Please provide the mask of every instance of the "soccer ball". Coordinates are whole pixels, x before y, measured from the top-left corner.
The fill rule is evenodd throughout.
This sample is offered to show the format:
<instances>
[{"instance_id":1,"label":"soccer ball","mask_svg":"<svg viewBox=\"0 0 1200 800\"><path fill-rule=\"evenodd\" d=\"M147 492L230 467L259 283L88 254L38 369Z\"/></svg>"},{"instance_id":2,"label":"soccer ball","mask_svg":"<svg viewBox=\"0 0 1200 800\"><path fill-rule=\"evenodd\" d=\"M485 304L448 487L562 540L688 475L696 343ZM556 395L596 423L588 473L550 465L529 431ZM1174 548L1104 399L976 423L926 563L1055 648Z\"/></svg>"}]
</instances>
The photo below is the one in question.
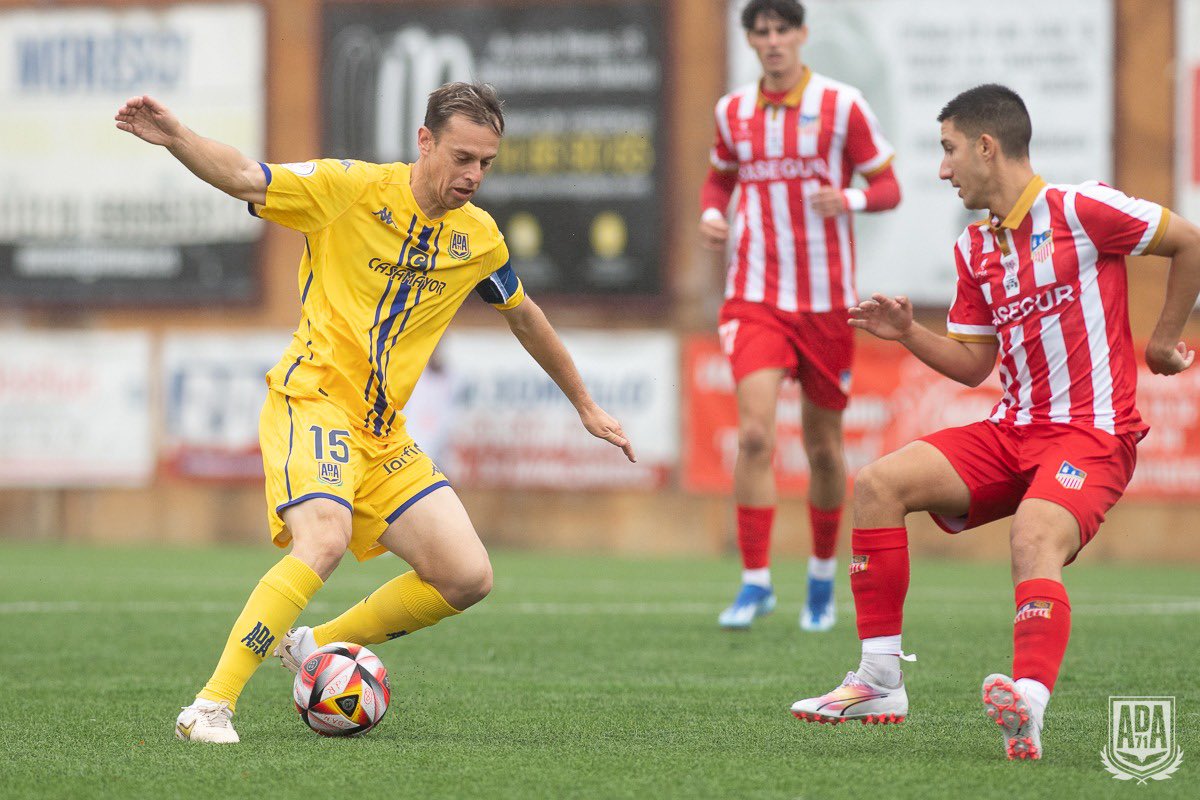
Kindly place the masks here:
<instances>
[{"instance_id":1,"label":"soccer ball","mask_svg":"<svg viewBox=\"0 0 1200 800\"><path fill-rule=\"evenodd\" d=\"M340 737L364 734L380 722L389 706L390 686L386 670L379 658L364 646L338 641L318 648L303 663L294 680L293 695L296 707L303 721L312 729L323 736Z\"/></svg>"}]
</instances>

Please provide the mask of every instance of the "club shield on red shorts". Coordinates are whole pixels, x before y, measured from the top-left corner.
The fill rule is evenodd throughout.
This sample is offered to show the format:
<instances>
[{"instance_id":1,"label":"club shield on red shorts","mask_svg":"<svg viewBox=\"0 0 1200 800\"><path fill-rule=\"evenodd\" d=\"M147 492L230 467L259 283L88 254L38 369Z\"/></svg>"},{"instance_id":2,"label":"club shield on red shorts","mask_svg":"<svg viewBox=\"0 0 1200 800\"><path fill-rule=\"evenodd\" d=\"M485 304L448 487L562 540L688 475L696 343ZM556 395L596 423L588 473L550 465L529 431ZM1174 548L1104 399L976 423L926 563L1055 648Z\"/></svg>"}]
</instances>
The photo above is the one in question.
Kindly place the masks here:
<instances>
[{"instance_id":1,"label":"club shield on red shorts","mask_svg":"<svg viewBox=\"0 0 1200 800\"><path fill-rule=\"evenodd\" d=\"M955 533L1012 515L1024 499L1041 498L1067 509L1079 523L1081 548L1094 537L1107 512L1121 497L1136 465L1137 432L1115 436L1096 429L1068 424L1045 423L1016 426L984 421L961 427L945 429L920 439L939 449L968 487L972 499L967 517L949 518L931 513L935 522L945 531Z\"/></svg>"}]
</instances>

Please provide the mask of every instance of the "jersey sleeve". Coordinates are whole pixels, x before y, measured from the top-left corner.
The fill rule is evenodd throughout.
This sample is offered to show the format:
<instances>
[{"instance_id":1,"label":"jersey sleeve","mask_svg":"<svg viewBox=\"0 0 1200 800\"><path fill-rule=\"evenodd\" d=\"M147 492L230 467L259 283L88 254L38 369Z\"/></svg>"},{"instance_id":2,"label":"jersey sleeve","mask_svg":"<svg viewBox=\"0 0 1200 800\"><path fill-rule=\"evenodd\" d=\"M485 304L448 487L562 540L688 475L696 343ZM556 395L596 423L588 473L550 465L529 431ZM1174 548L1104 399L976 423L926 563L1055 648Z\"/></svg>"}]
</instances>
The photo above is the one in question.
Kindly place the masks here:
<instances>
[{"instance_id":1,"label":"jersey sleeve","mask_svg":"<svg viewBox=\"0 0 1200 800\"><path fill-rule=\"evenodd\" d=\"M1140 255L1153 250L1165 233L1170 213L1168 209L1156 203L1127 195L1117 190L1099 183L1089 183L1079 187L1075 195L1074 207L1077 217L1099 252L1120 255Z\"/></svg>"},{"instance_id":2,"label":"jersey sleeve","mask_svg":"<svg viewBox=\"0 0 1200 800\"><path fill-rule=\"evenodd\" d=\"M485 257L484 271L485 276L475 287L476 293L486 302L490 303L499 310L510 310L520 305L525 300L525 293L521 282L511 264L506 244L501 240L498 246Z\"/></svg>"},{"instance_id":3,"label":"jersey sleeve","mask_svg":"<svg viewBox=\"0 0 1200 800\"><path fill-rule=\"evenodd\" d=\"M964 233L954 248L957 277L956 297L949 310L947 321L947 335L952 339L969 342L995 342L997 332L985 290L972 274L969 263L970 249L969 233Z\"/></svg>"},{"instance_id":4,"label":"jersey sleeve","mask_svg":"<svg viewBox=\"0 0 1200 800\"><path fill-rule=\"evenodd\" d=\"M884 136L876 118L866 101L860 96L855 96L852 101L847 120L846 147L846 155L855 171L867 177L881 171L890 164L895 154L894 148Z\"/></svg>"},{"instance_id":5,"label":"jersey sleeve","mask_svg":"<svg viewBox=\"0 0 1200 800\"><path fill-rule=\"evenodd\" d=\"M260 164L268 181L266 203L262 205L250 204L250 212L254 215L304 233L311 233L326 227L348 209L361 194L369 180L368 165L362 162L332 159L323 159L314 161L282 164Z\"/></svg>"},{"instance_id":6,"label":"jersey sleeve","mask_svg":"<svg viewBox=\"0 0 1200 800\"><path fill-rule=\"evenodd\" d=\"M724 173L731 173L736 172L739 166L729 121L729 107L731 100L730 95L722 98L716 105L715 112L715 129L714 142L710 152L710 164L714 170Z\"/></svg>"}]
</instances>

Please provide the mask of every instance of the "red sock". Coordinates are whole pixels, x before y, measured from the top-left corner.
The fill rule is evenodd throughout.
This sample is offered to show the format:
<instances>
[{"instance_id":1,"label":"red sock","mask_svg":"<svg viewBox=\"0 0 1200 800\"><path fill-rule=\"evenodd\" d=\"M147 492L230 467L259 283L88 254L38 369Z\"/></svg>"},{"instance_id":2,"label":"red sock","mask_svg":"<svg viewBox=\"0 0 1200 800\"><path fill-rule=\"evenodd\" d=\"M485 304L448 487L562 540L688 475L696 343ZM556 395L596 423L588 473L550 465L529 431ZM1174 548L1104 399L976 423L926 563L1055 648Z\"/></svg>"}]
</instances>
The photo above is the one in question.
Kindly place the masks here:
<instances>
[{"instance_id":1,"label":"red sock","mask_svg":"<svg viewBox=\"0 0 1200 800\"><path fill-rule=\"evenodd\" d=\"M775 510L774 506L760 507L752 507L737 505L737 538L744 569L758 569L768 567L771 531Z\"/></svg>"},{"instance_id":2,"label":"red sock","mask_svg":"<svg viewBox=\"0 0 1200 800\"><path fill-rule=\"evenodd\" d=\"M893 528L864 529L854 528L852 535L852 556L849 568L851 587L855 601L859 639L901 634L903 607L909 583L909 558L906 527Z\"/></svg>"},{"instance_id":3,"label":"red sock","mask_svg":"<svg viewBox=\"0 0 1200 800\"><path fill-rule=\"evenodd\" d=\"M818 509L810 503L808 507L812 533L812 555L821 559L829 559L835 555L842 511L841 507L830 509Z\"/></svg>"},{"instance_id":4,"label":"red sock","mask_svg":"<svg viewBox=\"0 0 1200 800\"><path fill-rule=\"evenodd\" d=\"M1022 581L1015 589L1016 613L1014 628L1013 679L1028 678L1039 681L1052 691L1054 687L1070 634L1070 605L1065 588L1059 581L1041 578Z\"/></svg>"}]
</instances>

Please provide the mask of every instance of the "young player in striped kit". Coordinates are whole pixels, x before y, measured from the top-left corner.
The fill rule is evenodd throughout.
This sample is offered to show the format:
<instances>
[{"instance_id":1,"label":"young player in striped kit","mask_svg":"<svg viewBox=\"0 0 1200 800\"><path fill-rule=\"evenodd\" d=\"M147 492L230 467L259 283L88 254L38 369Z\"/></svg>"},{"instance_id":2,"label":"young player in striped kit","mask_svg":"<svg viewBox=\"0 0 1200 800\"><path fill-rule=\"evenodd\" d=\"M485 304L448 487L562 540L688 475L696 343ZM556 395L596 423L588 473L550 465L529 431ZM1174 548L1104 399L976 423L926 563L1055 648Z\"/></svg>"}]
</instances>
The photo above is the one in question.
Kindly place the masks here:
<instances>
[{"instance_id":1,"label":"young player in striped kit","mask_svg":"<svg viewBox=\"0 0 1200 800\"><path fill-rule=\"evenodd\" d=\"M701 240L712 249L725 249L731 230L724 216L735 188L740 190L719 332L737 384L739 442L734 474L738 542L743 562L742 588L718 620L725 629L743 629L776 605L769 572L769 546L776 499L773 464L775 413L780 386L785 377L799 380L803 392L802 428L810 470L809 506L813 537L807 601L799 622L805 630L827 630L834 624L833 583L837 535L846 484L841 415L847 405L854 334L845 324L845 310L856 303L852 213L889 210L899 204L900 191L890 164L894 152L858 90L811 71L800 59L799 49L807 37L803 6L795 0L752 0L743 11L742 24L764 70L761 81L722 97L716 107L716 135L710 172L702 193ZM867 177L866 189L849 187L855 173Z\"/></svg>"},{"instance_id":2,"label":"young player in striped kit","mask_svg":"<svg viewBox=\"0 0 1200 800\"><path fill-rule=\"evenodd\" d=\"M1162 207L1093 182L1076 185L1047 184L1033 172L1027 153L1032 128L1023 101L1007 87L985 84L958 95L941 112L943 156L939 177L952 182L967 208L987 210L988 217L966 228L953 250L959 279L944 338L915 323L908 298L877 295L851 309L851 325L900 343L936 371L968 385L979 385L998 363L1004 393L988 420L926 436L864 468L856 478L851 576L862 646L862 664L832 693L795 702L792 711L803 720L889 722L902 720L909 706L900 668L902 610L910 576L904 515L925 510L951 534L1013 514L1010 534L1015 601L1012 675L993 673L984 680L982 698L988 716L1002 728L1008 758L1040 759L1043 718L1068 642L1071 610L1061 571L1091 539L1133 475L1137 443L1148 431L1135 406L1137 369L1128 316L1124 256L1150 253L1171 258L1166 300L1144 356L1153 373L1171 375L1191 367L1194 355L1179 338L1200 290L1200 229Z\"/></svg>"}]
</instances>

